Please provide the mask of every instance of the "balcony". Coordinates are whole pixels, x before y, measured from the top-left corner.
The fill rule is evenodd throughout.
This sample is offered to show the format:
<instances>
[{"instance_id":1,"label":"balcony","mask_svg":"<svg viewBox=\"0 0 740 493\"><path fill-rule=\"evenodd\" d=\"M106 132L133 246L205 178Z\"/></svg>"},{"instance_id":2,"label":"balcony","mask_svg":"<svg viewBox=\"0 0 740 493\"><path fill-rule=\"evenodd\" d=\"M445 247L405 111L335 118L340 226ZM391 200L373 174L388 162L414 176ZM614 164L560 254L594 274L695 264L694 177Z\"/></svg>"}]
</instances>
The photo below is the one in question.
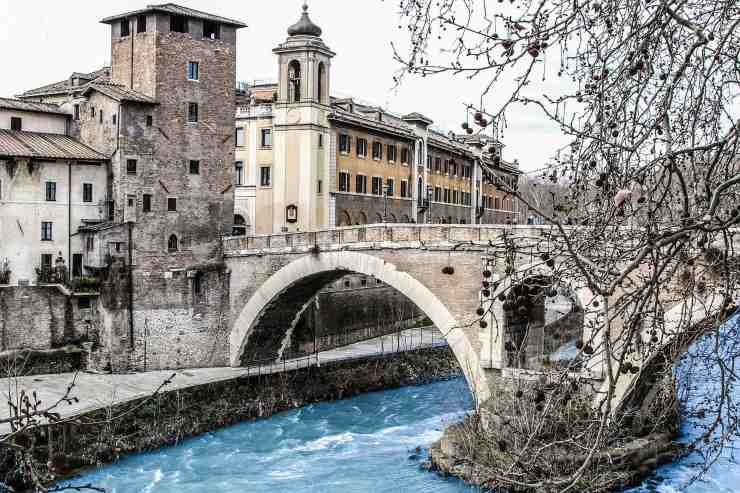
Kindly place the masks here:
<instances>
[{"instance_id":1,"label":"balcony","mask_svg":"<svg viewBox=\"0 0 740 493\"><path fill-rule=\"evenodd\" d=\"M60 284L65 286L71 291L75 293L94 293L98 292L100 284L99 278L80 276L74 277L70 277L69 272L66 266L60 266L54 267L46 266L36 267L36 281L38 285L51 284Z\"/></svg>"}]
</instances>

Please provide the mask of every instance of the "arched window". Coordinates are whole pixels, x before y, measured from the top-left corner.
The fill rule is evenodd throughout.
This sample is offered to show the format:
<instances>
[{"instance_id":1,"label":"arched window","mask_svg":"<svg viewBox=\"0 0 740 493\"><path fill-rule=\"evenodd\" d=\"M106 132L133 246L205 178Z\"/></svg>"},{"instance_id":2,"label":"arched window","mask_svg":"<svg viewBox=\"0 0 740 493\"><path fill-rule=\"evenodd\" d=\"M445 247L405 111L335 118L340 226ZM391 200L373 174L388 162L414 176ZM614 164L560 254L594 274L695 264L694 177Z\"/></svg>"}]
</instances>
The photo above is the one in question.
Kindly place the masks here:
<instances>
[{"instance_id":1,"label":"arched window","mask_svg":"<svg viewBox=\"0 0 740 493\"><path fill-rule=\"evenodd\" d=\"M350 226L352 223L349 213L345 210L346 211L341 211L339 215L338 216L338 226L342 227L345 226Z\"/></svg>"},{"instance_id":2,"label":"arched window","mask_svg":"<svg viewBox=\"0 0 740 493\"><path fill-rule=\"evenodd\" d=\"M234 224L232 228L232 236L245 236L247 231L246 222L243 216L239 215L234 215Z\"/></svg>"},{"instance_id":3,"label":"arched window","mask_svg":"<svg viewBox=\"0 0 740 493\"><path fill-rule=\"evenodd\" d=\"M318 70L317 91L318 101L323 104L326 100L324 92L325 92L326 83L325 79L326 73L325 65L322 61L319 65Z\"/></svg>"},{"instance_id":4,"label":"arched window","mask_svg":"<svg viewBox=\"0 0 740 493\"><path fill-rule=\"evenodd\" d=\"M301 68L300 63L296 60L290 62L288 69L289 102L300 102L301 98Z\"/></svg>"},{"instance_id":5,"label":"arched window","mask_svg":"<svg viewBox=\"0 0 740 493\"><path fill-rule=\"evenodd\" d=\"M177 252L178 250L179 244L178 239L176 235L173 234L169 236L168 243L168 250L170 253Z\"/></svg>"},{"instance_id":6,"label":"arched window","mask_svg":"<svg viewBox=\"0 0 740 493\"><path fill-rule=\"evenodd\" d=\"M356 216L356 225L363 225L367 224L367 216L364 211L359 211L357 215Z\"/></svg>"}]
</instances>

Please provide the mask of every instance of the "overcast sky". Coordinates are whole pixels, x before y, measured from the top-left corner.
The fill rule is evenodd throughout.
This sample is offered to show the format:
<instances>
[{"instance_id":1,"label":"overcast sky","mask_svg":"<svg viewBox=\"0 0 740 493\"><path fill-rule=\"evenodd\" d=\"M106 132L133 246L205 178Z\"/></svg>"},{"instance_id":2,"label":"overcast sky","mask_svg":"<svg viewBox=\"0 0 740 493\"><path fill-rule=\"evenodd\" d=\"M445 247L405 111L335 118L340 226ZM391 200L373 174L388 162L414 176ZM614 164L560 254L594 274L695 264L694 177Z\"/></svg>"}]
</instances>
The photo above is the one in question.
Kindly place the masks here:
<instances>
[{"instance_id":1,"label":"overcast sky","mask_svg":"<svg viewBox=\"0 0 740 493\"><path fill-rule=\"evenodd\" d=\"M486 79L470 80L448 76L406 79L400 88L393 89L393 76L399 68L392 55L391 41L402 43L407 40L398 26L397 0L309 0L310 16L323 30L322 38L337 54L332 66L332 91L334 95L351 95L398 113L418 111L433 119L436 125L447 130L461 131L460 125L465 118L464 103L478 102ZM148 0L76 0L69 2L43 0L0 0L0 57L3 75L0 79L0 96L14 96L25 90L67 78L74 71L87 72L110 63L109 27L98 22L104 17L142 8ZM266 2L251 0L178 0L178 4L243 21L248 27L239 31L237 51L237 79L243 81L262 79L275 80L277 69L272 49L286 38L286 28L299 19L302 0L273 0ZM564 141L557 129L547 123L535 112L519 109L509 113L509 125L503 137L505 159L512 161L517 157L523 170L539 169ZM485 102L490 109L506 92L506 88L496 88Z\"/></svg>"}]
</instances>

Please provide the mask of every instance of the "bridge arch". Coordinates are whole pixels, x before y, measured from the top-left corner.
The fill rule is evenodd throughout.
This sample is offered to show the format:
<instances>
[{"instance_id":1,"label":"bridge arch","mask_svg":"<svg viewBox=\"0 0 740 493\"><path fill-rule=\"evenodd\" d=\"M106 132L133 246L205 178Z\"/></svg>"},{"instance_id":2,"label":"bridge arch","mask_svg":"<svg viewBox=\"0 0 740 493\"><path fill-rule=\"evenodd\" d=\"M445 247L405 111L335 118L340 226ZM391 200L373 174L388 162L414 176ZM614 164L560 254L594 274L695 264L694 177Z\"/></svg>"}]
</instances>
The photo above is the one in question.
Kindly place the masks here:
<instances>
[{"instance_id":1,"label":"bridge arch","mask_svg":"<svg viewBox=\"0 0 740 493\"><path fill-rule=\"evenodd\" d=\"M327 283L353 272L375 277L404 295L429 317L442 332L461 366L472 391L483 400L490 394L485 377L482 373L478 353L448 306L426 286L409 273L399 270L396 265L380 257L361 252L337 251L302 256L286 265L270 276L251 297L235 317L229 340L229 358L232 366L240 366L246 351L251 351L250 340L257 333L262 341L271 323L278 321L280 334L271 335L274 350L275 337L282 337L320 288Z\"/></svg>"}]
</instances>

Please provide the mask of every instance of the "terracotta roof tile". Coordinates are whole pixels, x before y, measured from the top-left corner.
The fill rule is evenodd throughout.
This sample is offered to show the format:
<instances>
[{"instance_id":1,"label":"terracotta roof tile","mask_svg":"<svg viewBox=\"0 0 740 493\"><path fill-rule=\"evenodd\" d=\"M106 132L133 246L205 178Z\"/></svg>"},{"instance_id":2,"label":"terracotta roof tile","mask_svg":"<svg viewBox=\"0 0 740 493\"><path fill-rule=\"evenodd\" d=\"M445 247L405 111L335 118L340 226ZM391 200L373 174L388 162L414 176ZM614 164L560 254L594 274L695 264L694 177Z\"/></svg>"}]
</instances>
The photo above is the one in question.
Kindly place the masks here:
<instances>
[{"instance_id":1,"label":"terracotta roof tile","mask_svg":"<svg viewBox=\"0 0 740 493\"><path fill-rule=\"evenodd\" d=\"M13 131L0 129L0 157L11 158L21 157L32 158L64 159L77 160L104 161L108 158L87 146L66 135L34 132Z\"/></svg>"}]
</instances>

